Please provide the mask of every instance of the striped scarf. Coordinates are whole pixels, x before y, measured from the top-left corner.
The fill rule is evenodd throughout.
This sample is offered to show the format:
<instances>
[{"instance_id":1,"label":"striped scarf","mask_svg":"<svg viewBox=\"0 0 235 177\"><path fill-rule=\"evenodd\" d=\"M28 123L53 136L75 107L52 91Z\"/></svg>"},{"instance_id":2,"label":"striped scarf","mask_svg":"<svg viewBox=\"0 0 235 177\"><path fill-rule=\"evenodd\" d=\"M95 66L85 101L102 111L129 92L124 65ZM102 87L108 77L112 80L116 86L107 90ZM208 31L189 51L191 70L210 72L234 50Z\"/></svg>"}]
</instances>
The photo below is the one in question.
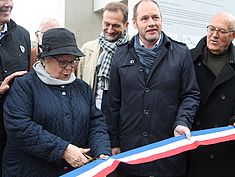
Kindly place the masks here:
<instances>
[{"instance_id":1,"label":"striped scarf","mask_svg":"<svg viewBox=\"0 0 235 177\"><path fill-rule=\"evenodd\" d=\"M114 55L116 49L118 45L128 42L128 34L125 32L124 31L123 36L116 41L114 42L110 42L105 39L103 32L99 35L99 43L102 49L102 51L98 59L97 66L98 69L99 67L98 76L99 77L101 77L101 79L104 90L107 90L108 88L108 84L110 72L111 65L112 59Z\"/></svg>"}]
</instances>

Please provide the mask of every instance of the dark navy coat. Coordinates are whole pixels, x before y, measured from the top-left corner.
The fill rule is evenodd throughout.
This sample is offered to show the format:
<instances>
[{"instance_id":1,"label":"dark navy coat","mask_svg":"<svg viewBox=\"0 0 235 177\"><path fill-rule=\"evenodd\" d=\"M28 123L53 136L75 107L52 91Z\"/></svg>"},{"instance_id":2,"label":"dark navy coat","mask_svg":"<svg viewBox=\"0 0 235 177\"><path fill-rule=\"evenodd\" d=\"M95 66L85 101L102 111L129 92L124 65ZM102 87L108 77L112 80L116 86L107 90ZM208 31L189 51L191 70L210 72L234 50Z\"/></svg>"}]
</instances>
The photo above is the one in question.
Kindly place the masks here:
<instances>
[{"instance_id":1,"label":"dark navy coat","mask_svg":"<svg viewBox=\"0 0 235 177\"><path fill-rule=\"evenodd\" d=\"M108 110L107 119L111 142L111 147L120 147L122 152L148 144L156 142L173 136L173 129L178 125L183 125L191 128L195 113L199 103L199 91L194 72L193 65L190 53L186 46L180 43L173 41L164 34L164 40L148 77L145 74L143 66L140 63L134 49L134 37L128 44L118 47L112 62L110 81L110 85L108 93ZM148 176L152 175L161 176L175 176L185 174L185 161L184 154L172 157L145 164L133 166L127 165L119 168L124 172L134 175Z\"/></svg>"},{"instance_id":2,"label":"dark navy coat","mask_svg":"<svg viewBox=\"0 0 235 177\"><path fill-rule=\"evenodd\" d=\"M91 89L84 81L77 79L70 84L58 86L48 85L42 82L38 77L34 70L26 75L15 80L5 101L4 108L4 121L7 133L7 142L3 157L3 177L11 176L28 177L57 177L73 169L62 157L65 150L69 143L73 144L79 147L86 148L91 148L91 154L94 158L101 154L110 154L111 152L109 139L107 131L106 119L102 112L96 108L93 95Z\"/></svg>"},{"instance_id":3,"label":"dark navy coat","mask_svg":"<svg viewBox=\"0 0 235 177\"><path fill-rule=\"evenodd\" d=\"M195 118L195 121L193 125L193 130L198 130L225 126L233 124L235 121L235 48L232 43L229 47L230 53L227 62L218 76L216 77L213 73L207 66L205 63L205 58L203 54L203 51L206 46L206 37L204 37L198 44L195 48L191 50L198 82L201 93L201 102L199 108L198 113ZM213 145L206 146L202 146L193 151L191 155L191 160L189 164L189 177L207 176L210 177L234 177L235 151L235 144L234 140L229 142L221 143Z\"/></svg>"}]
</instances>

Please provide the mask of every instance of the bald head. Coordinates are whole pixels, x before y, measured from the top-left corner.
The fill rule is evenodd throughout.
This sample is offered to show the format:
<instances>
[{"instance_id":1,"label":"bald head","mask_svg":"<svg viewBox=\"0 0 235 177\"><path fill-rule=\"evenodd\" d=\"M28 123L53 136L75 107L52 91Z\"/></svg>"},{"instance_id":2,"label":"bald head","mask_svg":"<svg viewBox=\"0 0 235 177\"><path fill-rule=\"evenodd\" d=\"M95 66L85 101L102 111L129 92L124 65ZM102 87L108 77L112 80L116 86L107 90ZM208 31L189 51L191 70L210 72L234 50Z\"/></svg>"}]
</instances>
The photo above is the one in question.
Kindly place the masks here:
<instances>
[{"instance_id":1,"label":"bald head","mask_svg":"<svg viewBox=\"0 0 235 177\"><path fill-rule=\"evenodd\" d=\"M235 30L235 17L231 14L227 12L220 12L216 14L212 17L211 23L215 22L217 23L221 23L221 25L226 25L226 27L230 30Z\"/></svg>"},{"instance_id":2,"label":"bald head","mask_svg":"<svg viewBox=\"0 0 235 177\"><path fill-rule=\"evenodd\" d=\"M40 24L39 29L39 31L44 32L48 30L53 28L57 28L60 27L59 23L56 19L50 18L45 20Z\"/></svg>"},{"instance_id":3,"label":"bald head","mask_svg":"<svg viewBox=\"0 0 235 177\"><path fill-rule=\"evenodd\" d=\"M38 29L35 33L37 40L40 46L42 42L42 37L43 33L50 29L57 28L61 27L60 26L59 23L56 19L52 18L47 18L49 19L44 20L40 25Z\"/></svg>"}]
</instances>

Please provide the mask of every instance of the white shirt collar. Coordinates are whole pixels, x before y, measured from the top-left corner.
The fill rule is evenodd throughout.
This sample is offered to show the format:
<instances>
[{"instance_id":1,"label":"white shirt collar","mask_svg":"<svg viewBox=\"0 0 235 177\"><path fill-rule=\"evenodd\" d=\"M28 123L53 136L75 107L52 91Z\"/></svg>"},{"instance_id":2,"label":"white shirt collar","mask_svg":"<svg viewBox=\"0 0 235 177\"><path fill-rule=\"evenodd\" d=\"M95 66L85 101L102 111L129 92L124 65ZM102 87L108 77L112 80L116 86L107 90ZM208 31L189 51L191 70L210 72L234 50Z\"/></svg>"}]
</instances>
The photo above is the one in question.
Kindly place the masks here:
<instances>
[{"instance_id":1,"label":"white shirt collar","mask_svg":"<svg viewBox=\"0 0 235 177\"><path fill-rule=\"evenodd\" d=\"M7 24L5 23L2 30L0 32L3 33L7 32L8 28L7 29Z\"/></svg>"},{"instance_id":2,"label":"white shirt collar","mask_svg":"<svg viewBox=\"0 0 235 177\"><path fill-rule=\"evenodd\" d=\"M153 47L153 48L157 46L160 42L162 37L162 33L161 32L158 40L157 40ZM139 39L140 44L142 47L146 47L143 42L142 42L140 38Z\"/></svg>"},{"instance_id":3,"label":"white shirt collar","mask_svg":"<svg viewBox=\"0 0 235 177\"><path fill-rule=\"evenodd\" d=\"M5 23L2 30L0 32L0 39L4 36L7 31L8 31L7 24Z\"/></svg>"}]
</instances>

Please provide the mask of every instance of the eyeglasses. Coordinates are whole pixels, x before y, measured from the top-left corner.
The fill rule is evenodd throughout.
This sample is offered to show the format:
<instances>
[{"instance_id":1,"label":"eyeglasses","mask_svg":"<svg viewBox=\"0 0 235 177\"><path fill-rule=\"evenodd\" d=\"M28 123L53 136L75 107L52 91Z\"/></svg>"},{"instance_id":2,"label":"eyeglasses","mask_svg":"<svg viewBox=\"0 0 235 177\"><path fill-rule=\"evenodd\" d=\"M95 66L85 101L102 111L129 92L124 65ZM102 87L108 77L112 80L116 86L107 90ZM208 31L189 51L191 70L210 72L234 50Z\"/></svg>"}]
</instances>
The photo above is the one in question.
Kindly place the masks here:
<instances>
[{"instance_id":1,"label":"eyeglasses","mask_svg":"<svg viewBox=\"0 0 235 177\"><path fill-rule=\"evenodd\" d=\"M73 67L77 65L78 65L79 61L79 60L77 57L75 60L69 61L62 61L54 56L51 56L52 58L56 60L59 64L59 67L64 68L65 68L70 64L71 67Z\"/></svg>"},{"instance_id":2,"label":"eyeglasses","mask_svg":"<svg viewBox=\"0 0 235 177\"><path fill-rule=\"evenodd\" d=\"M214 33L215 31L219 33L220 34L224 35L230 33L231 32L235 32L235 30L228 30L221 28L217 28L211 25L208 25L207 27L207 31L210 33Z\"/></svg>"}]
</instances>

